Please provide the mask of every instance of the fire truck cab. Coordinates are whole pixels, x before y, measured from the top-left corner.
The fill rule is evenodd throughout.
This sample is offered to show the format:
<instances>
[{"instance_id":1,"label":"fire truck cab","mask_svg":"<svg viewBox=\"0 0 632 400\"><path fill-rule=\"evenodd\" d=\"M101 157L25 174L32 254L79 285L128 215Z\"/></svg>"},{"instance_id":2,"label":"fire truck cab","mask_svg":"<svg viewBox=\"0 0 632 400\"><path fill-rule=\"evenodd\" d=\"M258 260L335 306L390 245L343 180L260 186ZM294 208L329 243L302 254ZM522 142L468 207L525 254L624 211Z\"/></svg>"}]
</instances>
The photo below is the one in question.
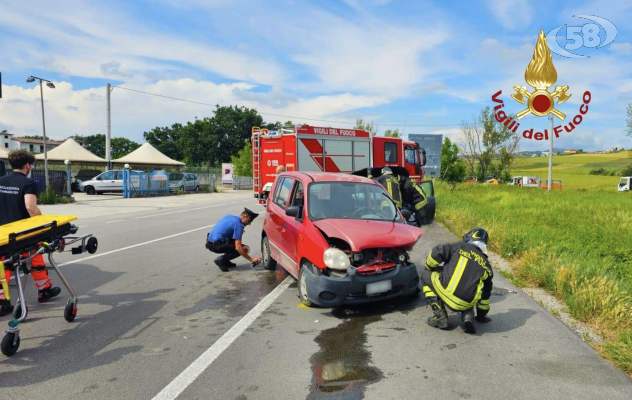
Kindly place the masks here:
<instances>
[{"instance_id":1,"label":"fire truck cab","mask_svg":"<svg viewBox=\"0 0 632 400\"><path fill-rule=\"evenodd\" d=\"M289 171L313 171L351 173L355 171L374 166L399 166L407 169L412 180L419 181L423 179L422 167L425 162L425 153L416 143L405 141L401 138L381 137L372 137L368 131L342 128L316 127L306 125L275 131L252 127L253 181L254 196L259 199L259 204L265 204L276 175L276 168L282 164Z\"/></svg>"}]
</instances>

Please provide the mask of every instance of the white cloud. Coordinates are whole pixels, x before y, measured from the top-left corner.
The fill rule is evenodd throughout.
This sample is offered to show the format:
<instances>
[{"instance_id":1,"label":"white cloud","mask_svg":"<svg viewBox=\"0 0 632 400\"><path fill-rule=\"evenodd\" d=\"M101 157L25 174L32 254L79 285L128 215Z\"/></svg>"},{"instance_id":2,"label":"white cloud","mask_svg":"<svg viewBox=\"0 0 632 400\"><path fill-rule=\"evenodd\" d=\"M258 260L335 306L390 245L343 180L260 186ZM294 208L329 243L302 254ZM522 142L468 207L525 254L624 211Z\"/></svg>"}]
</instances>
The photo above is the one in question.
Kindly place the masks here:
<instances>
[{"instance_id":1,"label":"white cloud","mask_svg":"<svg viewBox=\"0 0 632 400\"><path fill-rule=\"evenodd\" d=\"M626 56L631 55L632 53L632 44L624 42L625 43L614 43L609 46L611 51L615 52L617 55Z\"/></svg>"},{"instance_id":2,"label":"white cloud","mask_svg":"<svg viewBox=\"0 0 632 400\"><path fill-rule=\"evenodd\" d=\"M253 92L254 86L246 83L216 84L212 82L181 79L145 84L135 84L133 88L147 92L211 104L228 105L237 104L258 109L267 121L285 121L290 118L263 114L270 113L295 117L294 122L309 122L299 117L330 119L335 115L366 107L373 107L388 102L386 98L378 96L354 95L348 93L310 98L300 98L276 88L267 93ZM112 134L143 142L142 133L157 126L169 126L176 122L182 123L213 115L213 107L170 100L115 88L111 95L112 117ZM75 134L87 135L105 132L105 87L76 90L68 82L58 82L54 90L44 90L47 132L53 138L62 139ZM39 86L27 89L15 86L4 86L3 100L0 104L0 125L16 135L41 134L41 118L39 104ZM334 118L352 124L355 120L348 118ZM316 126L320 122L311 122Z\"/></svg>"},{"instance_id":3,"label":"white cloud","mask_svg":"<svg viewBox=\"0 0 632 400\"><path fill-rule=\"evenodd\" d=\"M521 30L525 29L530 25L534 18L534 11L529 0L492 0L487 4L497 22L507 29L516 30Z\"/></svg>"},{"instance_id":4,"label":"white cloud","mask_svg":"<svg viewBox=\"0 0 632 400\"><path fill-rule=\"evenodd\" d=\"M225 78L270 84L279 84L286 74L273 58L262 63L259 56L219 45L214 45L189 37L181 37L175 34L149 28L147 24L142 25L128 17L126 13L108 4L95 5L77 1L57 2L51 14L48 2L40 0L28 5L21 1L9 0L0 13L0 24L22 39L15 42L12 37L0 38L1 51L12 56L0 59L0 66L7 70L29 69L36 65L40 68L72 76L118 79L129 81L144 82L168 78L178 71L181 77L183 69L199 69L217 74ZM116 65L114 69L101 66Z\"/></svg>"}]
</instances>

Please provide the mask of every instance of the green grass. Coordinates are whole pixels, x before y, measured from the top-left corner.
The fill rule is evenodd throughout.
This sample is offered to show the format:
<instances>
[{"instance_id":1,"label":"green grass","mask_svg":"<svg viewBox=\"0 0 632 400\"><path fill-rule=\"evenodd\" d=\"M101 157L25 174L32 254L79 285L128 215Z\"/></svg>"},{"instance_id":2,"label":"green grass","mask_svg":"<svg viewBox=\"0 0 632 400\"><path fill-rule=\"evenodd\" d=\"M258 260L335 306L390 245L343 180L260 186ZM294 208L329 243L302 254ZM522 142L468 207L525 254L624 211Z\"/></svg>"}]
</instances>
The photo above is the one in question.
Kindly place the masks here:
<instances>
[{"instance_id":1,"label":"green grass","mask_svg":"<svg viewBox=\"0 0 632 400\"><path fill-rule=\"evenodd\" d=\"M564 301L575 318L590 324L605 335L605 345L598 347L602 354L629 374L632 373L632 193L616 193L616 185L607 190L568 190L551 192L508 186L459 185L453 190L446 184L440 182L436 185L438 206L437 219L459 236L473 226L482 226L490 230L491 248L509 260L513 268L512 278L516 284L542 287ZM613 178L609 177L591 176L595 178Z\"/></svg>"},{"instance_id":2,"label":"green grass","mask_svg":"<svg viewBox=\"0 0 632 400\"><path fill-rule=\"evenodd\" d=\"M564 189L576 190L581 189L591 190L616 191L620 176L620 171L632 163L628 150L623 152L604 154L582 154L553 157L553 180L564 179ZM544 180L548 179L548 157L534 157L532 158L517 158L512 171L512 176L518 176L522 175L529 176L533 175L538 176ZM618 173L614 176L589 175L590 171L597 168L603 168L609 170L614 170Z\"/></svg>"}]
</instances>

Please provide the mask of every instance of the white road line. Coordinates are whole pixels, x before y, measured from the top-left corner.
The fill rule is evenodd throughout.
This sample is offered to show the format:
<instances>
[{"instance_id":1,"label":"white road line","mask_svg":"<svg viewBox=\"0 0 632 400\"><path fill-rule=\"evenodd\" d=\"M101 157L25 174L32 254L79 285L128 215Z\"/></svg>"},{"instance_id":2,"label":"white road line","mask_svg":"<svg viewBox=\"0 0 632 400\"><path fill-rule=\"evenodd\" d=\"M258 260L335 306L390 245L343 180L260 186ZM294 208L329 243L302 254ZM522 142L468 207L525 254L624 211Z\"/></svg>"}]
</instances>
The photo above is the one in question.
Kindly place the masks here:
<instances>
[{"instance_id":1,"label":"white road line","mask_svg":"<svg viewBox=\"0 0 632 400\"><path fill-rule=\"evenodd\" d=\"M214 226L216 224L213 224L182 232L164 237L133 245L117 249L87 257L81 259L70 261L65 263L59 264L59 267L70 265L96 258L119 252L142 246L169 239L190 233L209 228Z\"/></svg>"},{"instance_id":2,"label":"white road line","mask_svg":"<svg viewBox=\"0 0 632 400\"><path fill-rule=\"evenodd\" d=\"M126 220L117 220L113 221L109 221L105 223L107 224L117 223L119 222L123 222Z\"/></svg>"},{"instance_id":3,"label":"white road line","mask_svg":"<svg viewBox=\"0 0 632 400\"><path fill-rule=\"evenodd\" d=\"M174 400L209 367L245 330L277 299L289 285L292 280L288 277L264 298L249 312L243 317L197 359L182 372L168 385L155 396L153 400Z\"/></svg>"},{"instance_id":4,"label":"white road line","mask_svg":"<svg viewBox=\"0 0 632 400\"><path fill-rule=\"evenodd\" d=\"M224 204L219 204L208 206L189 209L174 211L165 213L149 215L148 216L134 217L137 219L142 219L172 214L185 212L190 211L198 210L216 207L226 205L226 203L222 203Z\"/></svg>"}]
</instances>

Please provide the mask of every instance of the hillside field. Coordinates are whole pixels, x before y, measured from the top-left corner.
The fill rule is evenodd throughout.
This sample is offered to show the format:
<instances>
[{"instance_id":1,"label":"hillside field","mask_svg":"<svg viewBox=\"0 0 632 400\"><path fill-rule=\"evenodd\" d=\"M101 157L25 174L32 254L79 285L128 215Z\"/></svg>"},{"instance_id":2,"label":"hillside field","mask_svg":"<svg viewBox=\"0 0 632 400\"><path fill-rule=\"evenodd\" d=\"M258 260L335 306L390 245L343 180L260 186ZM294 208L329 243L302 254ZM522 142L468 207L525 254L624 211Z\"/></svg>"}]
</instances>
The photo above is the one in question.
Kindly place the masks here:
<instances>
[{"instance_id":1,"label":"hillside field","mask_svg":"<svg viewBox=\"0 0 632 400\"><path fill-rule=\"evenodd\" d=\"M583 189L593 189L611 191L616 191L620 176L620 171L632 163L632 159L628 157L629 151L616 152L618 153L600 154L590 154L562 155L553 157L553 180L564 179L564 189L572 190ZM544 180L548 179L548 157L535 157L531 158L517 158L512 171L512 176L518 176L522 175L529 176L533 175L538 176ZM617 171L617 175L611 176L590 175L589 171L598 168Z\"/></svg>"}]
</instances>

